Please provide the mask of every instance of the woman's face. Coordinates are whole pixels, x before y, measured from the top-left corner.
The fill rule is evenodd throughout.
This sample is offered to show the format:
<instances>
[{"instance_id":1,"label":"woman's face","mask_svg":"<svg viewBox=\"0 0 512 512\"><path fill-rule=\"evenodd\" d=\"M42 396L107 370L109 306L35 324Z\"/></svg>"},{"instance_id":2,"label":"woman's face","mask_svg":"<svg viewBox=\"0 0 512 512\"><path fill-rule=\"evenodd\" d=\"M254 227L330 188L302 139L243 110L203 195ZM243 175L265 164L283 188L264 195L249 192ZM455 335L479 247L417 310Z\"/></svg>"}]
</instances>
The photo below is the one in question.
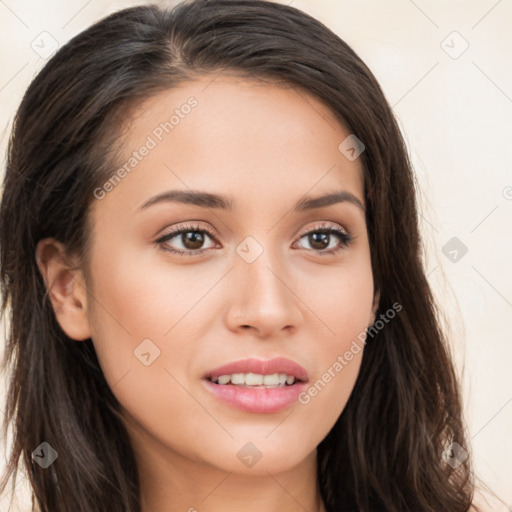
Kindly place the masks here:
<instances>
[{"instance_id":1,"label":"woman's face","mask_svg":"<svg viewBox=\"0 0 512 512\"><path fill-rule=\"evenodd\" d=\"M364 211L363 178L360 160L341 143L350 135L321 102L297 90L222 75L213 81L208 76L154 96L138 107L127 129L114 179L96 191L91 212L93 224L87 309L91 337L105 376L119 402L138 455L163 461L186 460L231 472L256 474L275 473L293 467L311 455L339 417L355 384L363 352L361 334L373 320L373 282ZM243 388L261 382L260 375L276 374L264 381L274 387L282 373L302 380L280 388ZM215 372L218 367L248 359L258 360L254 366L236 366ZM229 374L236 383L218 384L206 377ZM307 201L342 191L338 202ZM259 363L277 358L292 361L268 366ZM191 201L191 192L209 195ZM306 371L302 376L292 363ZM180 228L187 233L170 235Z\"/></svg>"}]
</instances>

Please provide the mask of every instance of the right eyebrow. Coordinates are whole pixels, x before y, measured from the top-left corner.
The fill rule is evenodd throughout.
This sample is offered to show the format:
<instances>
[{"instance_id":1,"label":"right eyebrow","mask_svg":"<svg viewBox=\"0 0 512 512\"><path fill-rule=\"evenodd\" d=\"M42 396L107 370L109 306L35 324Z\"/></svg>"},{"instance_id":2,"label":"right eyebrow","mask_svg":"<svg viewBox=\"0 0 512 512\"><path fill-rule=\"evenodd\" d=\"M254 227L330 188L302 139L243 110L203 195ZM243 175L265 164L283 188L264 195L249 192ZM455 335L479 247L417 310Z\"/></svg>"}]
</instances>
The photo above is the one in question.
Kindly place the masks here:
<instances>
[{"instance_id":1,"label":"right eyebrow","mask_svg":"<svg viewBox=\"0 0 512 512\"><path fill-rule=\"evenodd\" d=\"M178 202L186 204L192 204L200 207L222 209L229 210L233 210L232 199L212 193L196 191L170 190L157 195L144 202L138 209L141 210L162 202Z\"/></svg>"}]
</instances>

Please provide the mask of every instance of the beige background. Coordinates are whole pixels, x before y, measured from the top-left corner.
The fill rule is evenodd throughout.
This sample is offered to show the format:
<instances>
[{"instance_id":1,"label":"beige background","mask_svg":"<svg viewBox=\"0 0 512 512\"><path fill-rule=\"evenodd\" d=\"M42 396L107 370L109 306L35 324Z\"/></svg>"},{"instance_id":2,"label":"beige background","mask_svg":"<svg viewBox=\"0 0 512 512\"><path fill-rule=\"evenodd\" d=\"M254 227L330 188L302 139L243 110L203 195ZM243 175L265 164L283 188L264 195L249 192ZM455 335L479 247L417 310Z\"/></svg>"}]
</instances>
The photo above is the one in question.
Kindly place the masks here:
<instances>
[{"instance_id":1,"label":"beige background","mask_svg":"<svg viewBox=\"0 0 512 512\"><path fill-rule=\"evenodd\" d=\"M512 227L512 0L286 0L322 21L351 45L376 75L403 129L421 187L422 227L426 245L429 279L449 321L460 372L463 379L466 414L477 474L482 480L488 502L485 510L512 511L512 350L510 328L512 317ZM98 19L115 10L143 2L128 1L72 0L66 1L0 0L0 148L3 159L12 117L25 88L47 60L33 49L45 37L45 48L63 43ZM469 249L456 263L443 254L443 246L455 236ZM19 510L27 510L26 493L19 489ZM8 511L8 497L0 498L0 512ZM4 404L4 384L1 380L0 409ZM4 453L0 447L0 471L4 463Z\"/></svg>"}]
</instances>

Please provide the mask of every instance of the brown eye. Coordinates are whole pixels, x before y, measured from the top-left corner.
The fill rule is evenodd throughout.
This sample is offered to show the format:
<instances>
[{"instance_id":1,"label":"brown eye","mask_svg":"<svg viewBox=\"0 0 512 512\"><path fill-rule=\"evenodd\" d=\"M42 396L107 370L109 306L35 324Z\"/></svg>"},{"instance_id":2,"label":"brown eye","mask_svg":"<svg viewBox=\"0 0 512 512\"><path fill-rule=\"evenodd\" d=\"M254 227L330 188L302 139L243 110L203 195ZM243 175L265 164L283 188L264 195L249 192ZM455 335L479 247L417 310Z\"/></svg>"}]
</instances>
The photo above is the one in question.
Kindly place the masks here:
<instances>
[{"instance_id":1,"label":"brown eye","mask_svg":"<svg viewBox=\"0 0 512 512\"><path fill-rule=\"evenodd\" d=\"M337 227L326 227L322 226L322 227L308 232L301 237L301 240L306 239L311 249L319 254L326 255L335 253L348 246L352 241L351 235ZM335 247L328 248L333 242ZM335 240L338 239L338 244L336 247Z\"/></svg>"},{"instance_id":2,"label":"brown eye","mask_svg":"<svg viewBox=\"0 0 512 512\"><path fill-rule=\"evenodd\" d=\"M313 249L318 250L323 250L327 248L329 244L331 235L327 233L321 232L313 233L308 235L308 240Z\"/></svg>"},{"instance_id":3,"label":"brown eye","mask_svg":"<svg viewBox=\"0 0 512 512\"><path fill-rule=\"evenodd\" d=\"M202 232L194 231L190 231L181 234L181 242L187 249L192 250L196 250L200 249L204 242L204 236Z\"/></svg>"},{"instance_id":4,"label":"brown eye","mask_svg":"<svg viewBox=\"0 0 512 512\"><path fill-rule=\"evenodd\" d=\"M212 246L203 248L207 238L214 240L213 235L206 230L202 229L198 226L183 226L168 233L157 240L156 243L163 246L164 249L170 252L182 255L195 255L200 254ZM170 241L173 241L173 245L171 245Z\"/></svg>"}]
</instances>

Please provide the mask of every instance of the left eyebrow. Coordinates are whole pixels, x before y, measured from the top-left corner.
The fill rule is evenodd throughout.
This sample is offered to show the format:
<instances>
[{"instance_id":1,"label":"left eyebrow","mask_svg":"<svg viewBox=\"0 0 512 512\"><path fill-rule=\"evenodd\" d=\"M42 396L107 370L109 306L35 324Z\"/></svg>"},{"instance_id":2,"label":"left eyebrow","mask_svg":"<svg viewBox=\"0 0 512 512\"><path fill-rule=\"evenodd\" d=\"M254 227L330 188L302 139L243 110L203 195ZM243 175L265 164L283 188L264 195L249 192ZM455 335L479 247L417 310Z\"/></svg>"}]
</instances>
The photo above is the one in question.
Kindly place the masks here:
<instances>
[{"instance_id":1,"label":"left eyebrow","mask_svg":"<svg viewBox=\"0 0 512 512\"><path fill-rule=\"evenodd\" d=\"M353 194L345 190L341 190L315 198L305 197L296 204L293 211L296 212L300 212L307 211L318 208L327 207L331 205L344 202L348 202L356 206L365 212L365 208L360 200Z\"/></svg>"}]
</instances>

